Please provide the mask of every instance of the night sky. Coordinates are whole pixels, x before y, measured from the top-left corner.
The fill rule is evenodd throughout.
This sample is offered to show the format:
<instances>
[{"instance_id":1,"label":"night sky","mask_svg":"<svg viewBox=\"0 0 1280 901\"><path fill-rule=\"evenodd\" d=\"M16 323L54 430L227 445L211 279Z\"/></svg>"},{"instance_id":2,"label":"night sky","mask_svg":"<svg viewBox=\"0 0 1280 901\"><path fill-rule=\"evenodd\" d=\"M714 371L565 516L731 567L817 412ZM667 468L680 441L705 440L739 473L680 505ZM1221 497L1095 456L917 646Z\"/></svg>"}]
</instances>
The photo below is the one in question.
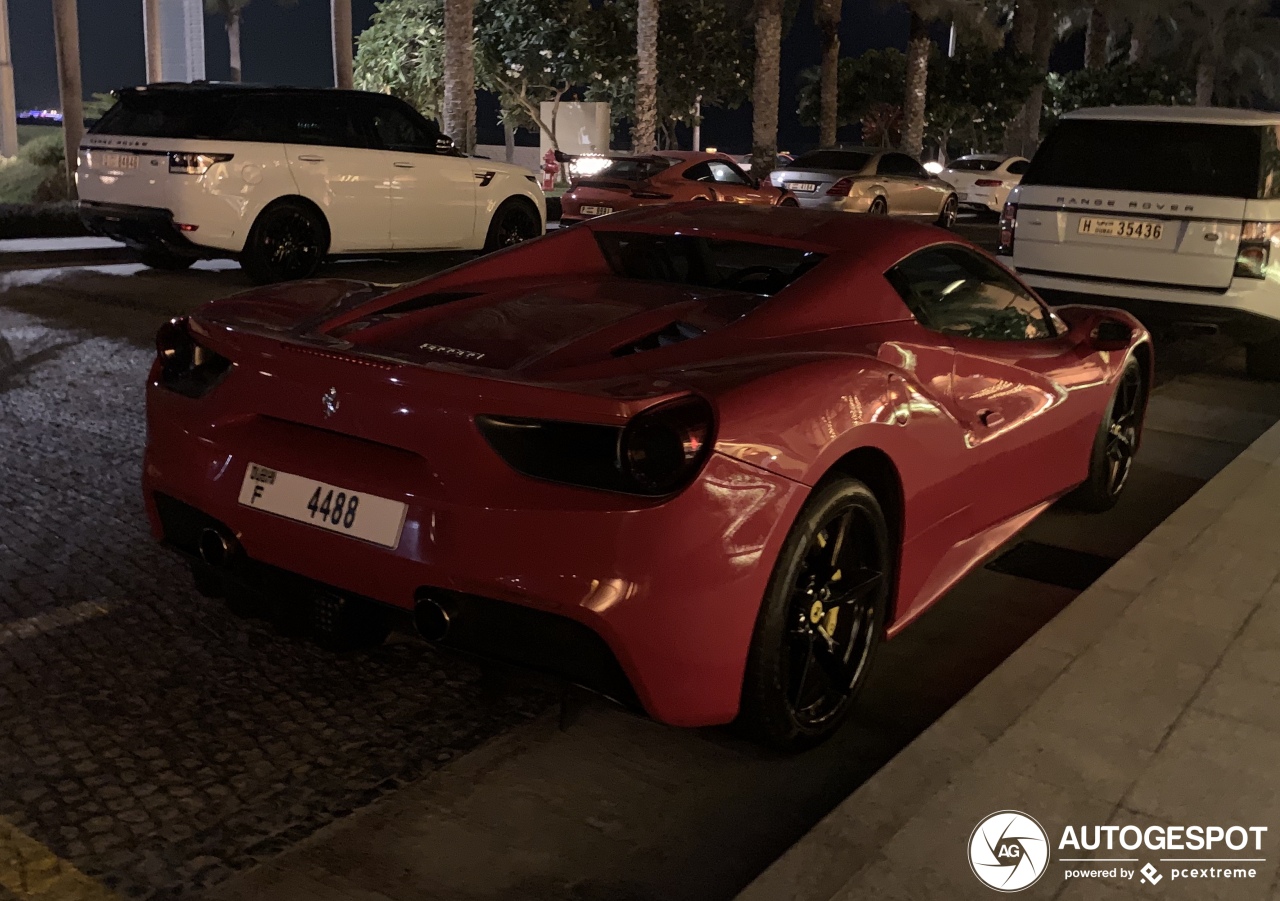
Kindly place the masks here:
<instances>
[{"instance_id":1,"label":"night sky","mask_svg":"<svg viewBox=\"0 0 1280 901\"><path fill-rule=\"evenodd\" d=\"M294 8L281 8L269 0L256 0L246 11L242 32L242 55L246 81L278 84L327 85L332 83L328 0L303 0ZM83 81L86 95L143 82L145 75L141 4L138 0L95 0L79 4ZM57 107L58 99L51 7L48 0L10 0L9 8L18 108ZM780 146L787 150L814 144L817 129L802 127L796 120L794 94L797 72L819 61L819 41L807 0L783 46L783 62ZM892 46L905 48L908 20L902 7L886 9L877 1L846 3L842 28L842 54L855 55L869 48ZM734 111L707 110L704 127L704 144L735 152L748 152L750 140L750 109ZM211 80L226 79L228 72L226 39L220 18L206 17L206 73ZM485 143L501 143L501 132L495 123L495 104L481 101L478 138ZM352 0L357 33L374 10L374 0Z\"/></svg>"}]
</instances>

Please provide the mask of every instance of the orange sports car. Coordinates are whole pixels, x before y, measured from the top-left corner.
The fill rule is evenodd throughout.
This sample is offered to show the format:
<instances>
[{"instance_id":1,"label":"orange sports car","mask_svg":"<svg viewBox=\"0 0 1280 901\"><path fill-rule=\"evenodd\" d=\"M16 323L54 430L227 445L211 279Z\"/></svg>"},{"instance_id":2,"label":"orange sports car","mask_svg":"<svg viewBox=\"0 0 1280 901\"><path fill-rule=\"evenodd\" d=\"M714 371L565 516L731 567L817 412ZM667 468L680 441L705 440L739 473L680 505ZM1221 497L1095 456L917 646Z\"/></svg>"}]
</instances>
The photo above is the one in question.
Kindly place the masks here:
<instances>
[{"instance_id":1,"label":"orange sports car","mask_svg":"<svg viewBox=\"0 0 1280 901\"><path fill-rule=\"evenodd\" d=\"M639 207L698 200L773 206L797 206L799 201L788 191L754 179L726 155L687 151L662 151L655 154L598 159L603 168L594 174L574 176L570 189L562 198L562 226L599 216Z\"/></svg>"}]
</instances>

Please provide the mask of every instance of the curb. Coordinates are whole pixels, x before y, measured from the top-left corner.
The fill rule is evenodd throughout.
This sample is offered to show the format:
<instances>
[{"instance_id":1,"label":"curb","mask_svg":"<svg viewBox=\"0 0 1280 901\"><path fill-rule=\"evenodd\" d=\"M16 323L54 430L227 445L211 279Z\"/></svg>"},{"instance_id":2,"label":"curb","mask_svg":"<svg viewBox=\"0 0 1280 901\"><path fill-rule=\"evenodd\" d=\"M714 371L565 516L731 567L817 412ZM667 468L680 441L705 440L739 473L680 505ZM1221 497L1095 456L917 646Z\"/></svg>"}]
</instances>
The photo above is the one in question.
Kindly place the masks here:
<instances>
[{"instance_id":1,"label":"curb","mask_svg":"<svg viewBox=\"0 0 1280 901\"><path fill-rule=\"evenodd\" d=\"M126 247L106 247L92 249L7 252L0 253L0 271L12 271L109 265L138 262L135 253Z\"/></svg>"}]
</instances>

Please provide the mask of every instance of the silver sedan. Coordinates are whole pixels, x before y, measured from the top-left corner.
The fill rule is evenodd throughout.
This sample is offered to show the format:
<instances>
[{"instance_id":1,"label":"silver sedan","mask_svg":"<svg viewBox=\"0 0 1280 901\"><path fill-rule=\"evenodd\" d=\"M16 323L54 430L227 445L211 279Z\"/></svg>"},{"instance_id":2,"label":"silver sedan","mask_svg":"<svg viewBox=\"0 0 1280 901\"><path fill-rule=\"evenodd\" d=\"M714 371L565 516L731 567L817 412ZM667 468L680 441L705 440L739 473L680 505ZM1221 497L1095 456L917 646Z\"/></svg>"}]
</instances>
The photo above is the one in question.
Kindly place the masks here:
<instances>
[{"instance_id":1,"label":"silver sedan","mask_svg":"<svg viewBox=\"0 0 1280 901\"><path fill-rule=\"evenodd\" d=\"M874 148L841 148L818 149L800 156L790 166L772 171L770 178L774 185L792 192L802 207L878 214L927 220L946 228L954 226L958 209L957 192L952 185L929 173L915 160L904 153Z\"/></svg>"}]
</instances>

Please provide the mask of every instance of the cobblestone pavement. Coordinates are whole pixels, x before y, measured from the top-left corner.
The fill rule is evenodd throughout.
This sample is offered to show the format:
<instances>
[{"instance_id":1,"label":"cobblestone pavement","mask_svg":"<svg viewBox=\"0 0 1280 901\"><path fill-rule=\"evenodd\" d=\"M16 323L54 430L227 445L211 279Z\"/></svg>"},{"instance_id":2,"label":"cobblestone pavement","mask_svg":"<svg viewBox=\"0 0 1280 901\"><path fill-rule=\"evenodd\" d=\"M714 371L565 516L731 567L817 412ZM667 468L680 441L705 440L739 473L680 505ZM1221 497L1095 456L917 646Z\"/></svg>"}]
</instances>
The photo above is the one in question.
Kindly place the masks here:
<instances>
[{"instance_id":1,"label":"cobblestone pavement","mask_svg":"<svg viewBox=\"0 0 1280 901\"><path fill-rule=\"evenodd\" d=\"M196 595L182 562L151 542L138 489L144 432L142 384L152 355L149 338L163 318L244 285L238 272L212 269L172 275L116 269L0 276L0 806L0 817L124 897L176 898L271 856L321 827L545 709L554 696L554 685L441 655L419 641L396 637L377 650L337 656L301 640L279 637L264 623L234 618L222 604ZM384 266L356 274L394 281L405 270ZM442 265L428 260L413 273Z\"/></svg>"}]
</instances>

